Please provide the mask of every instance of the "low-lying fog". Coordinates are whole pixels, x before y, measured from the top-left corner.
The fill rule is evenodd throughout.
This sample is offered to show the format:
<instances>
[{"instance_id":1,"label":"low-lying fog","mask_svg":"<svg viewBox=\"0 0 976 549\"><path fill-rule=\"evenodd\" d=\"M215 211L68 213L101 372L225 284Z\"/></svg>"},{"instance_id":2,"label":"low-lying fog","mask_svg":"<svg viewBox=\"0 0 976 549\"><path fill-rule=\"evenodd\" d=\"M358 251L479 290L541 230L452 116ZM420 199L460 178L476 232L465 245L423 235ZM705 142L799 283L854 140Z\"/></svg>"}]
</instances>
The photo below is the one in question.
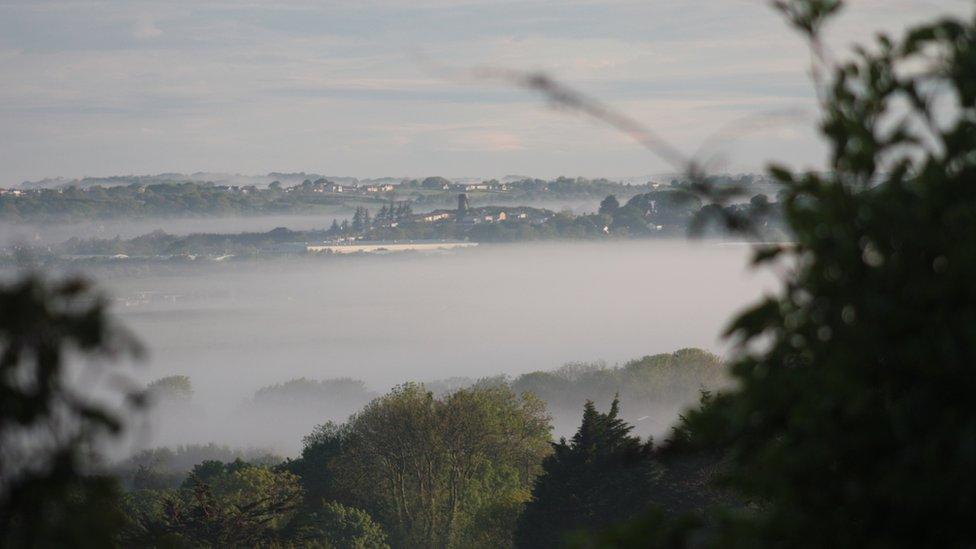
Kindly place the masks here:
<instances>
[{"instance_id":1,"label":"low-lying fog","mask_svg":"<svg viewBox=\"0 0 976 549\"><path fill-rule=\"evenodd\" d=\"M73 237L106 239L115 238L129 239L159 230L176 235L188 235L194 233L221 233L266 232L278 227L286 227L296 231L328 228L334 218L343 219L351 216L353 211L343 207L336 207L314 215L291 214L285 215L170 218L153 218L141 220L106 220L72 223L24 223L0 222L0 246L18 244L46 245L60 243Z\"/></svg>"},{"instance_id":2,"label":"low-lying fog","mask_svg":"<svg viewBox=\"0 0 976 549\"><path fill-rule=\"evenodd\" d=\"M321 408L323 417L296 409L270 418L242 412L258 388L302 377L317 380L348 377L364 381L369 390L380 393L401 382L470 378L556 369L569 362L604 361L610 366L647 355L697 347L720 353L724 350L718 336L733 312L757 298L772 278L746 269L749 247L742 245L644 240L635 242L496 245L448 253L349 257L287 257L250 262L163 267L127 274L93 273L116 300L119 317L147 344L151 356L136 374L146 381L175 374L190 376L195 393L191 405L155 419L149 438L154 445L212 441L230 445L273 448L284 453L294 453L311 427L326 420L343 418L356 409ZM670 404L665 417L656 424L668 425L678 410Z\"/></svg>"},{"instance_id":3,"label":"low-lying fog","mask_svg":"<svg viewBox=\"0 0 976 549\"><path fill-rule=\"evenodd\" d=\"M143 219L109 219L73 222L17 222L0 220L0 247L20 244L43 245L57 244L74 237L85 239L92 238L105 239L116 238L129 239L158 230L179 236L195 233L221 233L266 232L278 227L286 227L292 230L302 231L328 228L333 220L351 219L355 209L354 205L321 206L316 213L217 217L158 217ZM519 205L548 209L553 211L570 210L577 214L591 213L597 210L600 200L586 199L570 199L556 200L527 198L519 201ZM417 213L435 209L452 207L454 203L419 205L414 206ZM381 205L371 205L370 209L373 214Z\"/></svg>"}]
</instances>

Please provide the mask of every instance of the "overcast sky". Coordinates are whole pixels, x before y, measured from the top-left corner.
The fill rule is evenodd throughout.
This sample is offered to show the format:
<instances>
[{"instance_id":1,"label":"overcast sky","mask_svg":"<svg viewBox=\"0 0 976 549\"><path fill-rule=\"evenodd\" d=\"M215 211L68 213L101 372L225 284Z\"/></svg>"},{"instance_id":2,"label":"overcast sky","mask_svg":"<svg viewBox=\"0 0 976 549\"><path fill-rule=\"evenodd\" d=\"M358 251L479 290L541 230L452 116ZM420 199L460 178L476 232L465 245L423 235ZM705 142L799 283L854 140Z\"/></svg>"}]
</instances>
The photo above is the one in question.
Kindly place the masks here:
<instances>
[{"instance_id":1,"label":"overcast sky","mask_svg":"<svg viewBox=\"0 0 976 549\"><path fill-rule=\"evenodd\" d=\"M818 166L824 154L811 128L815 107L807 73L808 57L802 43L762 0L647 0L639 2L548 0L495 1L435 0L148 2L133 0L85 2L0 1L0 187L42 177L209 171L255 174L273 171L299 171L358 176L467 176L534 175L633 176L667 171L671 168L624 137L594 122L550 108L535 94L493 82L451 79L431 69L431 62L452 67L492 66L543 71L645 122L689 155L704 145L707 154L725 157L721 171L755 171L774 158L798 166ZM837 55L878 28L894 31L940 13L970 14L971 0L854 0L830 30L830 43Z\"/></svg>"}]
</instances>

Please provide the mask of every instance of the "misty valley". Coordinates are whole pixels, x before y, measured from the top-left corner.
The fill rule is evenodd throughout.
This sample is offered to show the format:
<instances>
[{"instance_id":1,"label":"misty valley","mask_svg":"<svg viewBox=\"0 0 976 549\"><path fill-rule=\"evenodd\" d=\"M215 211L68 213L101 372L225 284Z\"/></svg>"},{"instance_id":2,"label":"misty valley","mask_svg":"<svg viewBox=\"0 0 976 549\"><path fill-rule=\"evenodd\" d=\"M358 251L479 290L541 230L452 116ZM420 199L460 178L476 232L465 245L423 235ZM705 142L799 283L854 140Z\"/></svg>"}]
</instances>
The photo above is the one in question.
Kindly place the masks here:
<instances>
[{"instance_id":1,"label":"misty valley","mask_svg":"<svg viewBox=\"0 0 976 549\"><path fill-rule=\"evenodd\" d=\"M244 185L185 179L175 175L36 182L0 193L0 226L12 227L0 241L4 278L35 269L97 281L108 310L145 352L124 361L132 368L126 382L143 404L124 413L124 436L97 441L105 461L97 466L124 489L125 545L144 545L172 538L176 543L248 545L274 538L301 546L327 542L339 546L509 546L527 494L549 449L592 422L614 428L649 459L654 440L668 439L681 414L731 383L721 335L728 318L773 285L773 277L749 270L750 241L783 238L770 181L753 175L714 177L712 183L753 197L721 206L704 204L681 179L636 184L579 178L454 181L439 177L404 181L332 179L275 174ZM739 214L764 218L763 231L745 239L729 239L705 229L701 240L685 240L688 232ZM109 382L79 384L82 393L117 408ZM668 480L692 487L700 470ZM404 483L388 492L372 490L373 483ZM449 505L418 523L403 514L432 512ZM648 480L658 474L641 464L633 470ZM719 493L695 488L696 497L717 498ZM84 380L85 362L70 365Z\"/></svg>"},{"instance_id":2,"label":"misty valley","mask_svg":"<svg viewBox=\"0 0 976 549\"><path fill-rule=\"evenodd\" d=\"M680 414L731 383L720 337L728 317L772 286L774 278L748 270L750 247L742 242L647 237L482 243L473 247L377 253L258 253L229 258L40 257L53 272L96 279L113 315L147 352L133 363L128 383L144 396L146 405L127 412L124 437L99 442L105 461L99 466L125 489L126 543L139 545L176 534L193 543L255 544L270 534L304 544L327 537L353 547L382 546L390 541L408 546L509 544L528 488L550 444L575 434L588 414L627 426L629 441L666 439ZM469 499L487 482L482 502L457 503L457 524L408 525L383 511L393 504L418 511L444 505L445 488ZM433 471L408 479L381 456L388 450L440 461L462 450L469 468L461 478ZM192 517L222 500L238 510L198 523ZM686 493L699 483L699 472L679 473L672 480ZM371 484L399 478L408 484L389 493L373 491ZM439 439L456 429L486 439L466 442ZM379 435L370 421L409 432ZM720 493L694 488L698 498L721 500ZM85 388L90 398L108 394L105 385ZM489 525L474 518L476 513L498 513ZM362 470L331 471L345 463L361 463ZM294 509L327 505L313 516ZM357 447L354 439L380 448Z\"/></svg>"},{"instance_id":3,"label":"misty valley","mask_svg":"<svg viewBox=\"0 0 976 549\"><path fill-rule=\"evenodd\" d=\"M269 447L284 455L296 452L302 437L319 421L341 421L373 396L404 382L422 382L440 391L502 376L513 378L535 371L554 371L566 364L613 367L644 356L693 347L721 354L720 336L726 317L757 296L770 279L746 271L747 247L733 244L655 241L622 243L506 244L431 254L398 254L382 256L282 258L278 260L179 266L119 273L107 269L98 278L112 297L120 319L149 349L147 361L135 370L145 382L172 375L185 375L193 382L195 418L166 423L165 414L149 413L160 421L147 436L159 444L208 443ZM679 392L632 397L625 382L604 380L597 395L581 396L557 417L557 434L568 434L587 398L606 403L619 390L628 419L649 416L637 424L643 435L662 435L683 406L695 400L702 384L694 373ZM237 412L262 389L301 378L326 384L318 389L297 384L294 400L281 388L264 418L252 412L246 421ZM330 395L330 379L356 380L340 406L328 397L306 410L317 390ZM721 379L717 362L709 380ZM709 304L706 308L688 308L688 302ZM290 419L280 422L273 409Z\"/></svg>"},{"instance_id":4,"label":"misty valley","mask_svg":"<svg viewBox=\"0 0 976 549\"><path fill-rule=\"evenodd\" d=\"M420 0L211 2L10 0L0 7L0 189L0 548L301 549L714 549L976 547L976 10L971 2L806 0L681 2Z\"/></svg>"},{"instance_id":5,"label":"misty valley","mask_svg":"<svg viewBox=\"0 0 976 549\"><path fill-rule=\"evenodd\" d=\"M275 517L274 505L293 506L300 488L307 502L322 498L357 507L387 506L381 492L371 504L360 498L373 491L319 479L324 465L319 453L337 444L352 451L345 437L373 412L394 414L383 423L413 429L465 413L489 413L495 422L515 413L505 431L525 421L535 422L530 438L516 447L479 450L467 459L487 460L491 454L530 451L545 455L546 442L574 436L589 401L602 413L619 406L618 420L633 425L633 434L649 441L666 438L679 415L709 393L730 386L719 335L728 316L759 295L773 280L748 270L748 247L740 244L659 239L630 241L497 244L441 252L343 256L307 255L208 263L146 264L121 269L116 263L81 264L102 283L120 320L150 351L133 369L147 390L149 408L134 415L130 431L107 450L108 468L139 503L132 514L159 527L146 505L163 505L168 494L192 494L193 482L205 482L220 494L243 482L265 486L282 499L261 512ZM510 464L522 477L483 504L466 504L457 512L501 512L496 532L478 522L438 527L430 534L412 528L401 535L413 538L407 545L438 544L425 537L448 535L460 540L485 538L488 547L510 537L519 493L531 479L537 458L522 457ZM334 463L375 458L398 443L371 441L384 447L360 458L333 457ZM236 492L240 506L256 502L264 491ZM403 447L403 451L439 452L431 441ZM453 488L470 494L471 482L488 472L471 470L472 479ZM434 418L407 419L428 409L425 399L432 398ZM365 470L347 475L386 474L364 463ZM430 427L429 436L442 436L449 426ZM477 443L503 444L512 433ZM467 429L487 429L476 417ZM693 478L676 477L675 482L694 484ZM260 480L251 476L272 473L278 476ZM224 532L222 539L248 542Z\"/></svg>"},{"instance_id":6,"label":"misty valley","mask_svg":"<svg viewBox=\"0 0 976 549\"><path fill-rule=\"evenodd\" d=\"M719 338L725 318L757 296L769 277L747 275L748 248L740 241L711 238L692 243L681 238L697 223L715 222L722 215L764 215L764 239L781 237L769 179L759 175L715 176L712 183L754 198L721 207L703 204L680 177L641 183L582 178L477 180L328 178L301 173L251 177L214 174L135 176L28 182L0 194L0 223L7 223L0 261L11 274L30 265L98 280L120 320L149 351L135 370L143 385L162 379L184 379L193 397L165 412L149 408L147 421L111 454L119 458L148 445L215 444L294 456L304 436L324 420L341 422L371 400L404 383L418 383L438 394L491 381L523 392L535 375L550 376L554 383L584 383L569 401L548 402L556 437L571 434L587 399L605 405L619 392L626 416L642 436L663 436L680 411L724 379ZM682 348L705 354L708 372L669 367L637 383L625 365ZM532 392L560 393L541 385ZM222 227L240 232L207 232Z\"/></svg>"}]
</instances>

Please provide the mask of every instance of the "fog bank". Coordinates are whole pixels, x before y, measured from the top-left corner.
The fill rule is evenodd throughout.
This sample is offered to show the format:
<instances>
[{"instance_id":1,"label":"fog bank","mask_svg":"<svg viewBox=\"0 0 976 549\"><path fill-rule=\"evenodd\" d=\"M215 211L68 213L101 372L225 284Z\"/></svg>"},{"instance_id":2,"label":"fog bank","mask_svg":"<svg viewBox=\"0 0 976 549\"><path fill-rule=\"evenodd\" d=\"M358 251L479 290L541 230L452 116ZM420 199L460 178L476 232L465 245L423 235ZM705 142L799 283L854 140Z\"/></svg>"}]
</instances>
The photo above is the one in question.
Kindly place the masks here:
<instances>
[{"instance_id":1,"label":"fog bank","mask_svg":"<svg viewBox=\"0 0 976 549\"><path fill-rule=\"evenodd\" d=\"M283 451L294 451L310 427L329 418L291 416L284 424L261 425L252 418L244 425L236 425L243 403L262 387L301 377L317 380L346 377L363 380L372 391L382 392L404 381L427 381L461 376L471 378L553 369L572 361L603 361L612 365L650 354L670 352L687 346L723 352L719 333L735 311L758 297L771 278L747 270L748 246L647 240L638 242L495 245L447 254L298 258L185 267L172 271L122 275L98 274L104 287L117 299L116 312L147 345L151 356L138 373L145 381L177 373L191 377L195 391L192 416L167 427L157 427L153 443L202 442L287 446ZM353 410L330 413L340 419Z\"/></svg>"}]
</instances>

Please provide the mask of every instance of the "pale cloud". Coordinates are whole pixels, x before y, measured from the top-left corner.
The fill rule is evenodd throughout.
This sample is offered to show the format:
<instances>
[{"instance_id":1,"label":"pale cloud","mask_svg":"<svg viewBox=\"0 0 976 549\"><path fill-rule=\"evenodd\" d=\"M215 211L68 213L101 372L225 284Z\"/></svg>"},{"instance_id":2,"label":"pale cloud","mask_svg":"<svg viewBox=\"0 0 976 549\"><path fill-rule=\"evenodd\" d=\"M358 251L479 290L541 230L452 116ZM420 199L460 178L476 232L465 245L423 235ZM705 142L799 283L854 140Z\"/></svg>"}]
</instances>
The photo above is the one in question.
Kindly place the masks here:
<instances>
[{"instance_id":1,"label":"pale cloud","mask_svg":"<svg viewBox=\"0 0 976 549\"><path fill-rule=\"evenodd\" d=\"M162 35L163 31L157 27L153 20L148 18L140 18L134 23L132 32L135 37L139 39L149 39L156 38Z\"/></svg>"},{"instance_id":2,"label":"pale cloud","mask_svg":"<svg viewBox=\"0 0 976 549\"><path fill-rule=\"evenodd\" d=\"M814 110L804 45L761 0L529 1L434 0L167 2L128 0L0 3L0 186L43 176L209 170L237 172L312 171L358 175L496 175L515 172L541 175L633 175L671 169L624 137L591 121L549 109L537 95L496 82L445 78L421 59L452 67L492 66L545 71L648 124L689 153L728 128L781 111ZM913 21L942 12L971 13L971 3L964 0L854 0L828 32L833 51L842 56L852 42L869 37L868 29L900 30ZM814 166L824 154L805 120L786 129L769 127L727 142L734 151L729 165L755 169L774 157Z\"/></svg>"}]
</instances>

